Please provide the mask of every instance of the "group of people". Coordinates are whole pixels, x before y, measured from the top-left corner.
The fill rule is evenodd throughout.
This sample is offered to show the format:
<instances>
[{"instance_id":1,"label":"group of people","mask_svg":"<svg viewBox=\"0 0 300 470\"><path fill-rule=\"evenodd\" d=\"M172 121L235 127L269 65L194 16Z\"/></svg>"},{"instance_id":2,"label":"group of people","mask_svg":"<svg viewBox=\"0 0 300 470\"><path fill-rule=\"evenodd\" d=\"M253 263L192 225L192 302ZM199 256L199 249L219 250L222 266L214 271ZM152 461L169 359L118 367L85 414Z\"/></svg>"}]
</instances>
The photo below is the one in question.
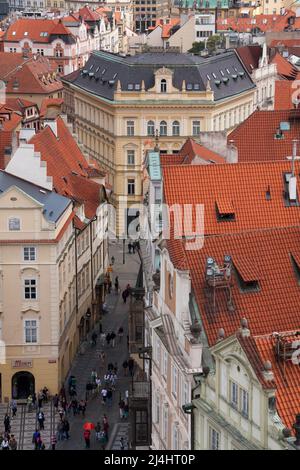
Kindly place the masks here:
<instances>
[{"instance_id":1,"label":"group of people","mask_svg":"<svg viewBox=\"0 0 300 470\"><path fill-rule=\"evenodd\" d=\"M4 433L1 434L0 437L1 450L17 450L17 442L14 436L14 434L11 434L11 421L9 416L6 412L4 419ZM16 414L16 412L17 406L12 403L10 404L11 410L13 405L15 413L14 411L13 418Z\"/></svg>"},{"instance_id":2,"label":"group of people","mask_svg":"<svg viewBox=\"0 0 300 470\"><path fill-rule=\"evenodd\" d=\"M128 250L129 254L133 253L134 254L136 249L139 249L139 242L137 241L131 242L131 240L128 244Z\"/></svg>"},{"instance_id":3,"label":"group of people","mask_svg":"<svg viewBox=\"0 0 300 470\"><path fill-rule=\"evenodd\" d=\"M44 403L48 402L49 398L49 391L47 387L46 386L38 392L38 395L35 393L29 395L27 399L27 412L30 412L34 410L39 409L38 410L42 408Z\"/></svg>"}]
</instances>

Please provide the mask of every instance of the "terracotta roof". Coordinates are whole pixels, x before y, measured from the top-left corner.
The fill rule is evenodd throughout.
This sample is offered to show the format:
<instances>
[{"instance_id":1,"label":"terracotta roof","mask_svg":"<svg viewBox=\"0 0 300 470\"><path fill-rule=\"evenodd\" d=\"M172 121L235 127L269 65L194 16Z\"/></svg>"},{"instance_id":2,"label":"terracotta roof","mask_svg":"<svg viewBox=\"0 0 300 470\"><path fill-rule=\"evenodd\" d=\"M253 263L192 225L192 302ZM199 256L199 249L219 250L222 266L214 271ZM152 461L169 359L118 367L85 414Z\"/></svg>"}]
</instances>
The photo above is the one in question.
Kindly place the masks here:
<instances>
[{"instance_id":1,"label":"terracotta roof","mask_svg":"<svg viewBox=\"0 0 300 470\"><path fill-rule=\"evenodd\" d=\"M298 71L297 70L289 61L284 58L277 52L271 61L271 63L276 64L277 68L277 73L283 78L290 80L294 80L296 77Z\"/></svg>"},{"instance_id":2,"label":"terracotta roof","mask_svg":"<svg viewBox=\"0 0 300 470\"><path fill-rule=\"evenodd\" d=\"M76 12L73 15L79 18L80 17L85 21L90 21L95 22L100 20L101 18L101 16L97 10L93 10L88 7L89 6L85 6L81 8Z\"/></svg>"},{"instance_id":3,"label":"terracotta roof","mask_svg":"<svg viewBox=\"0 0 300 470\"><path fill-rule=\"evenodd\" d=\"M172 165L176 165L184 163L183 162L185 157L183 155L179 154L162 154L161 153L160 158L161 167Z\"/></svg>"},{"instance_id":4,"label":"terracotta roof","mask_svg":"<svg viewBox=\"0 0 300 470\"><path fill-rule=\"evenodd\" d=\"M185 245L181 240L168 239L167 245L172 261L178 269L182 269L182 264L184 259L184 268L189 269L193 290L199 310L202 324L210 345L217 341L219 328L224 328L226 338L234 333L240 328L240 320L245 317L248 321L249 329L253 335L264 335L274 331L292 330L300 328L299 308L300 296L300 290L298 278L291 261L290 253L294 251L299 252L300 228L288 228L276 229L266 230L255 230L238 234L218 235L205 237L203 248L195 250L185 249L183 258L182 255ZM234 270L231 280L231 286L233 312L229 308L225 290L218 289L216 295L216 307L214 311L205 283L205 269L207 257L213 257L219 265L223 262L225 255L231 255L235 266L235 259L243 260L244 265L249 265L254 270L258 289L242 292L238 278ZM244 281L253 277L253 272L243 268L237 263L237 268L241 269L242 273L238 271L240 276L251 273Z\"/></svg>"},{"instance_id":5,"label":"terracotta roof","mask_svg":"<svg viewBox=\"0 0 300 470\"><path fill-rule=\"evenodd\" d=\"M199 157L204 160L208 161L210 163L225 163L225 158L215 152L214 152L197 142L192 138L188 138L178 153L182 154L185 158L184 163L190 163L195 157Z\"/></svg>"},{"instance_id":6,"label":"terracotta roof","mask_svg":"<svg viewBox=\"0 0 300 470\"><path fill-rule=\"evenodd\" d=\"M239 162L263 161L280 160L286 160L287 156L291 155L292 149L292 139L298 139L300 131L300 110L268 111L260 111L256 110L242 123L228 135L228 142L232 140L234 145L238 151L238 158ZM274 135L281 122L289 122L290 126L290 131L283 131L284 139L275 139ZM263 135L263 138L259 139L253 138L258 135Z\"/></svg>"},{"instance_id":7,"label":"terracotta roof","mask_svg":"<svg viewBox=\"0 0 300 470\"><path fill-rule=\"evenodd\" d=\"M23 112L25 108L32 107L34 106L37 107L36 103L33 102L22 98L16 98L6 98L6 105L12 109L16 111Z\"/></svg>"},{"instance_id":8,"label":"terracotta roof","mask_svg":"<svg viewBox=\"0 0 300 470\"><path fill-rule=\"evenodd\" d=\"M47 162L47 174L53 177L53 182L55 190L60 194L71 198L81 203L84 203L86 217L91 218L95 215L99 202L99 184L89 179L88 174L90 167L65 123L61 117L56 118L57 128L57 137L48 125L28 142L34 144L35 150L40 152L42 160Z\"/></svg>"},{"instance_id":9,"label":"terracotta roof","mask_svg":"<svg viewBox=\"0 0 300 470\"><path fill-rule=\"evenodd\" d=\"M0 169L4 169L4 155L6 147L11 147L12 143L13 135L21 128L22 116L18 114L11 109L3 105L0 109L0 120L2 127L0 130Z\"/></svg>"},{"instance_id":10,"label":"terracotta roof","mask_svg":"<svg viewBox=\"0 0 300 470\"><path fill-rule=\"evenodd\" d=\"M245 46L236 48L236 51L241 59L247 70L250 74L251 74L253 70L258 68L259 64L259 60L262 54L262 47L258 45L254 45L252 46Z\"/></svg>"},{"instance_id":11,"label":"terracotta roof","mask_svg":"<svg viewBox=\"0 0 300 470\"><path fill-rule=\"evenodd\" d=\"M167 166L163 167L163 186L165 202L169 205L178 204L182 206L186 204L204 204L204 235L210 235L229 233L239 233L246 230L265 229L278 227L295 226L299 224L299 207L286 207L283 195L284 187L284 173L291 172L291 163L287 161L277 162L266 162L214 165L187 165ZM221 201L224 206L234 210L234 220L226 221L220 221L216 208L216 202ZM300 184L299 172L300 168L300 161L295 161L298 189ZM195 210L193 216L193 225L190 229L195 230ZM270 199L266 196L269 189Z\"/></svg>"},{"instance_id":12,"label":"terracotta roof","mask_svg":"<svg viewBox=\"0 0 300 470\"><path fill-rule=\"evenodd\" d=\"M252 338L247 338L244 343L250 342L255 344L256 349L251 350L247 350L247 356L252 364L255 362L262 364L266 361L270 361L272 365L272 369L274 376L274 382L276 385L276 408L279 415L285 426L292 430L295 419L300 410L300 369L299 365L293 364L291 360L285 361L285 368L283 361L277 361L274 351L274 347L276 343L275 336L271 334L267 336L256 336ZM295 334L295 331L282 332L285 334L284 340L288 343L295 341L299 341L299 335Z\"/></svg>"},{"instance_id":13,"label":"terracotta roof","mask_svg":"<svg viewBox=\"0 0 300 470\"><path fill-rule=\"evenodd\" d=\"M12 54L4 52L0 52L0 61L1 65L0 72L0 80L5 80L7 84L7 92L18 96L21 94L28 94L32 95L37 94L45 94L58 92L63 88L62 84L54 69L55 67L55 62L51 65L46 58L40 56L35 59L32 56L26 59L21 54L17 53Z\"/></svg>"},{"instance_id":14,"label":"terracotta roof","mask_svg":"<svg viewBox=\"0 0 300 470\"><path fill-rule=\"evenodd\" d=\"M269 45L270 48L274 47L283 46L290 47L288 46L296 47L300 47L300 39L298 38L291 39L279 38L281 39L276 39L271 41Z\"/></svg>"},{"instance_id":15,"label":"terracotta roof","mask_svg":"<svg viewBox=\"0 0 300 470\"><path fill-rule=\"evenodd\" d=\"M275 80L275 93L274 106L274 110L286 110L295 108L293 101L294 94L296 97L295 91L298 89L296 81L284 80ZM298 99L300 98L299 94Z\"/></svg>"},{"instance_id":16,"label":"terracotta roof","mask_svg":"<svg viewBox=\"0 0 300 470\"><path fill-rule=\"evenodd\" d=\"M51 35L65 35L73 37L72 33L63 24L61 20L53 19L40 19L20 18L10 25L5 34L4 39L5 42L18 42L26 38L36 43L48 43L52 40ZM48 34L41 34L46 33Z\"/></svg>"},{"instance_id":17,"label":"terracotta roof","mask_svg":"<svg viewBox=\"0 0 300 470\"><path fill-rule=\"evenodd\" d=\"M170 23L166 24L164 19L162 18L160 18L156 20L156 26L152 28L148 28L152 30L153 30L159 27L161 28L161 37L164 39L170 38L172 30L173 27L180 24L180 18L169 18L169 22Z\"/></svg>"},{"instance_id":18,"label":"terracotta roof","mask_svg":"<svg viewBox=\"0 0 300 470\"><path fill-rule=\"evenodd\" d=\"M62 98L55 98L57 99L51 98L46 98L42 100L40 112L41 117L45 117L47 113L47 110L52 107L58 108L59 111L61 111L62 105L64 101Z\"/></svg>"},{"instance_id":19,"label":"terracotta roof","mask_svg":"<svg viewBox=\"0 0 300 470\"><path fill-rule=\"evenodd\" d=\"M295 13L291 11L287 11L285 15L257 15L253 18L249 17L230 17L226 19L218 19L217 24L217 30L219 31L230 30L240 32L250 32L254 30L254 29L258 29L262 32L278 32L283 31L287 28L288 24L288 17L295 17ZM296 24L292 27L296 28Z\"/></svg>"}]
</instances>

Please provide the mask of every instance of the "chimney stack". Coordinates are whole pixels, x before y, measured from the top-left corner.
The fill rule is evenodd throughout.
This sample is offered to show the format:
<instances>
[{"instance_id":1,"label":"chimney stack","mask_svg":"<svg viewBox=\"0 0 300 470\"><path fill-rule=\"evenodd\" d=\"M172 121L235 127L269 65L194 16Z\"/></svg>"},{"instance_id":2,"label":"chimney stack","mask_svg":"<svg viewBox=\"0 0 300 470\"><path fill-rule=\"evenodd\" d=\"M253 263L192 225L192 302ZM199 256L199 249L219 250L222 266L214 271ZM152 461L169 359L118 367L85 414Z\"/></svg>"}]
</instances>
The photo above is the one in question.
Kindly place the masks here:
<instances>
[{"instance_id":1,"label":"chimney stack","mask_svg":"<svg viewBox=\"0 0 300 470\"><path fill-rule=\"evenodd\" d=\"M240 327L239 331L242 337L249 337L250 335L250 330L248 328L248 322L246 318L242 318L241 321L241 329Z\"/></svg>"},{"instance_id":2,"label":"chimney stack","mask_svg":"<svg viewBox=\"0 0 300 470\"><path fill-rule=\"evenodd\" d=\"M271 362L267 360L267 361L264 362L264 365L263 376L266 381L270 381L274 380L274 375L272 370L272 366Z\"/></svg>"}]
</instances>

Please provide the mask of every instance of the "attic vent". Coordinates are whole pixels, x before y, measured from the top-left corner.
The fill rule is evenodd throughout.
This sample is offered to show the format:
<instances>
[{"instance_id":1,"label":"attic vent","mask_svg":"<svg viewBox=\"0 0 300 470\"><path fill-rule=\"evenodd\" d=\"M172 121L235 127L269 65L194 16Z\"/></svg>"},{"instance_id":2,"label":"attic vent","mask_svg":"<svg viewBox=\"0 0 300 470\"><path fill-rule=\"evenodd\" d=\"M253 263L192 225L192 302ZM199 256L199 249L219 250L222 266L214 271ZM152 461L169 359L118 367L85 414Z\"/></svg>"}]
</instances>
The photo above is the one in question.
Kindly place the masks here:
<instances>
[{"instance_id":1,"label":"attic vent","mask_svg":"<svg viewBox=\"0 0 300 470\"><path fill-rule=\"evenodd\" d=\"M240 71L239 74L240 77L243 78L245 74L245 72L244 71Z\"/></svg>"},{"instance_id":2,"label":"attic vent","mask_svg":"<svg viewBox=\"0 0 300 470\"><path fill-rule=\"evenodd\" d=\"M280 140L284 139L284 135L282 131L282 128L281 130L279 126L276 130L276 133L274 135L274 139L276 140Z\"/></svg>"},{"instance_id":3,"label":"attic vent","mask_svg":"<svg viewBox=\"0 0 300 470\"><path fill-rule=\"evenodd\" d=\"M94 77L94 73L92 72L90 72L89 75L90 78L93 78Z\"/></svg>"},{"instance_id":4,"label":"attic vent","mask_svg":"<svg viewBox=\"0 0 300 470\"><path fill-rule=\"evenodd\" d=\"M234 80L237 80L238 77L237 74L233 74L231 75Z\"/></svg>"},{"instance_id":5,"label":"attic vent","mask_svg":"<svg viewBox=\"0 0 300 470\"><path fill-rule=\"evenodd\" d=\"M109 80L108 84L109 84L110 87L113 87L115 83L115 80Z\"/></svg>"},{"instance_id":6,"label":"attic vent","mask_svg":"<svg viewBox=\"0 0 300 470\"><path fill-rule=\"evenodd\" d=\"M220 80L215 80L215 85L219 87L220 86L221 82Z\"/></svg>"},{"instance_id":7,"label":"attic vent","mask_svg":"<svg viewBox=\"0 0 300 470\"><path fill-rule=\"evenodd\" d=\"M90 67L90 70L93 70L91 69L95 66L94 65L93 63Z\"/></svg>"},{"instance_id":8,"label":"attic vent","mask_svg":"<svg viewBox=\"0 0 300 470\"><path fill-rule=\"evenodd\" d=\"M100 67L98 66L95 71L97 73L99 71Z\"/></svg>"},{"instance_id":9,"label":"attic vent","mask_svg":"<svg viewBox=\"0 0 300 470\"><path fill-rule=\"evenodd\" d=\"M219 199L219 200L216 201L216 208L217 220L221 222L224 221L234 221L235 219L235 211L233 206L231 202L229 201Z\"/></svg>"},{"instance_id":10,"label":"attic vent","mask_svg":"<svg viewBox=\"0 0 300 470\"><path fill-rule=\"evenodd\" d=\"M113 76L114 81L115 80L118 74L119 73L115 73Z\"/></svg>"},{"instance_id":11,"label":"attic vent","mask_svg":"<svg viewBox=\"0 0 300 470\"><path fill-rule=\"evenodd\" d=\"M215 78L217 78L215 73L212 73L213 78L217 79Z\"/></svg>"},{"instance_id":12,"label":"attic vent","mask_svg":"<svg viewBox=\"0 0 300 470\"><path fill-rule=\"evenodd\" d=\"M101 74L102 75L104 75L106 71L106 69L104 68Z\"/></svg>"},{"instance_id":13,"label":"attic vent","mask_svg":"<svg viewBox=\"0 0 300 470\"><path fill-rule=\"evenodd\" d=\"M88 74L88 70L85 69L82 71L82 75L87 75Z\"/></svg>"},{"instance_id":14,"label":"attic vent","mask_svg":"<svg viewBox=\"0 0 300 470\"><path fill-rule=\"evenodd\" d=\"M228 77L223 77L223 81L226 85L228 83L229 79Z\"/></svg>"},{"instance_id":15,"label":"attic vent","mask_svg":"<svg viewBox=\"0 0 300 470\"><path fill-rule=\"evenodd\" d=\"M236 277L239 289L242 293L255 292L260 291L260 288L257 271L255 266L251 264L251 262L249 259L233 257L233 263L235 270Z\"/></svg>"}]
</instances>

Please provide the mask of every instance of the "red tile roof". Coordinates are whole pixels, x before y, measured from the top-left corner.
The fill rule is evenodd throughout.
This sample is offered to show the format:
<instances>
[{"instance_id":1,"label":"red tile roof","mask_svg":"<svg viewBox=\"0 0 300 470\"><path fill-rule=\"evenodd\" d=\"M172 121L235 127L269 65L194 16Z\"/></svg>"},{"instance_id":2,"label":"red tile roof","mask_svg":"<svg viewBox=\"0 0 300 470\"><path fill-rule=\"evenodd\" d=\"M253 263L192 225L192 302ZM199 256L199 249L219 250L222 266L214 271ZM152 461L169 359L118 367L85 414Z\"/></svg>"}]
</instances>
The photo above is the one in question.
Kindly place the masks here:
<instances>
[{"instance_id":1,"label":"red tile roof","mask_svg":"<svg viewBox=\"0 0 300 470\"><path fill-rule=\"evenodd\" d=\"M29 143L34 144L35 150L41 153L42 160L47 162L47 174L53 177L53 184L56 191L60 194L74 199L74 200L84 204L85 208L85 213L88 218L92 218L95 214L99 204L100 190L100 185L88 178L88 173L90 166L84 157L66 125L61 117L56 118L57 128L57 138L49 126L47 126L30 140Z\"/></svg>"},{"instance_id":2,"label":"red tile roof","mask_svg":"<svg viewBox=\"0 0 300 470\"><path fill-rule=\"evenodd\" d=\"M21 128L22 116L11 109L5 106L0 106L0 120L2 127L0 130L0 169L4 169L5 163L4 159L5 147L11 147L14 134Z\"/></svg>"},{"instance_id":3,"label":"red tile roof","mask_svg":"<svg viewBox=\"0 0 300 470\"><path fill-rule=\"evenodd\" d=\"M286 79L293 80L296 78L298 71L288 60L283 57L278 53L277 52L271 61L271 63L276 64L277 68L277 72L281 77Z\"/></svg>"},{"instance_id":4,"label":"red tile roof","mask_svg":"<svg viewBox=\"0 0 300 470\"><path fill-rule=\"evenodd\" d=\"M162 167L169 165L186 164L191 164L197 156L202 160L207 161L207 163L225 163L225 158L215 152L212 151L201 144L197 142L192 138L188 138L180 150L178 154L161 154L160 157Z\"/></svg>"},{"instance_id":5,"label":"red tile roof","mask_svg":"<svg viewBox=\"0 0 300 470\"><path fill-rule=\"evenodd\" d=\"M210 345L217 341L219 328L224 328L226 338L234 333L240 328L240 320L245 317L248 321L249 329L253 335L264 335L274 331L292 330L300 328L299 306L300 298L300 288L289 254L294 251L299 252L300 232L299 228L286 228L282 229L258 230L235 234L209 236L205 237L203 248L196 250L184 250L183 241L170 239L166 242L172 261L178 269L189 269L193 290L200 314L202 324ZM245 275L245 282L253 277L257 277L259 291L241 292L236 274L232 273L231 285L233 312L229 309L225 290L218 289L216 295L216 307L215 312L205 284L205 269L207 257L213 257L220 266L225 255L232 255L234 267L237 259L237 268L241 269L240 276ZM238 263L242 261L243 267Z\"/></svg>"},{"instance_id":6,"label":"red tile roof","mask_svg":"<svg viewBox=\"0 0 300 470\"><path fill-rule=\"evenodd\" d=\"M300 99L300 94L295 93L298 87L296 81L284 80L275 80L275 91L274 110L283 110L294 109L295 107L293 101L293 97L294 99L297 95Z\"/></svg>"},{"instance_id":7,"label":"red tile roof","mask_svg":"<svg viewBox=\"0 0 300 470\"><path fill-rule=\"evenodd\" d=\"M30 107L34 107L38 106L33 102L22 98L16 98L18 97L14 98L7 98L6 101L6 105L15 111L24 112L24 109Z\"/></svg>"},{"instance_id":8,"label":"red tile roof","mask_svg":"<svg viewBox=\"0 0 300 470\"><path fill-rule=\"evenodd\" d=\"M257 15L253 18L249 17L230 17L226 19L218 19L217 24L217 30L219 31L230 30L240 32L250 32L258 29L262 32L278 32L283 31L287 28L288 24L288 17L295 17L295 13L291 11L287 11L285 15ZM292 27L296 28L296 24Z\"/></svg>"},{"instance_id":9,"label":"red tile roof","mask_svg":"<svg viewBox=\"0 0 300 470\"><path fill-rule=\"evenodd\" d=\"M277 111L257 111L252 114L242 123L228 135L228 142L232 140L234 145L238 151L238 162L244 162L259 161L286 160L287 156L291 155L292 149L292 139L299 139L300 127L300 111L291 110ZM290 122L290 131L283 131L284 139L274 139L274 135L281 122ZM253 138L258 135L264 136L260 139Z\"/></svg>"},{"instance_id":10,"label":"red tile roof","mask_svg":"<svg viewBox=\"0 0 300 470\"><path fill-rule=\"evenodd\" d=\"M26 38L36 43L48 43L52 40L51 35L65 35L73 37L72 33L63 24L61 20L53 19L38 19L22 18L17 20L12 24L10 25L5 34L4 38L4 42L18 42ZM47 33L47 35L41 35L41 33Z\"/></svg>"},{"instance_id":11,"label":"red tile roof","mask_svg":"<svg viewBox=\"0 0 300 470\"><path fill-rule=\"evenodd\" d=\"M41 117L45 117L47 113L48 109L53 107L58 109L58 111L61 111L64 100L60 98L55 98L57 99L51 98L46 98L42 100L40 112Z\"/></svg>"},{"instance_id":12,"label":"red tile roof","mask_svg":"<svg viewBox=\"0 0 300 470\"><path fill-rule=\"evenodd\" d=\"M277 361L275 356L274 349L276 342L275 336L271 334L267 336L257 336L250 339L247 338L245 342L249 341L254 342L257 350L247 351L247 356L252 363L256 361L262 364L266 361L270 361L272 365L272 369L274 376L274 382L276 385L276 408L279 415L285 426L292 430L296 415L300 410L300 369L299 365L293 364L291 360L285 361L285 367L283 361ZM289 344L294 341L299 341L299 335L295 335L295 331L284 332L284 340Z\"/></svg>"},{"instance_id":13,"label":"red tile roof","mask_svg":"<svg viewBox=\"0 0 300 470\"><path fill-rule=\"evenodd\" d=\"M283 197L284 183L283 173L291 171L291 162L267 162L214 165L187 165L167 166L163 167L163 187L165 200L168 205L178 204L183 206L185 204L204 204L204 235L213 235L227 233L239 233L246 230L265 229L298 225L300 212L299 207L286 207ZM218 201L234 210L235 220L219 222L217 215L216 205ZM295 161L298 189L300 186L300 179L299 175L300 161ZM265 196L268 189L270 193L270 200ZM193 230L195 222L195 212L193 218Z\"/></svg>"},{"instance_id":14,"label":"red tile roof","mask_svg":"<svg viewBox=\"0 0 300 470\"><path fill-rule=\"evenodd\" d=\"M262 47L258 45L254 45L252 46L245 46L236 48L236 51L245 66L247 70L250 74L252 73L253 69L257 69L259 65L259 60L262 54Z\"/></svg>"},{"instance_id":15,"label":"red tile roof","mask_svg":"<svg viewBox=\"0 0 300 470\"><path fill-rule=\"evenodd\" d=\"M39 56L35 60L32 56L26 59L20 53L14 53L0 52L0 79L7 81L7 92L18 96L21 94L28 94L32 95L37 94L44 94L55 93L62 90L63 86L59 78L54 70L55 64L49 64L49 61L44 57Z\"/></svg>"}]
</instances>

